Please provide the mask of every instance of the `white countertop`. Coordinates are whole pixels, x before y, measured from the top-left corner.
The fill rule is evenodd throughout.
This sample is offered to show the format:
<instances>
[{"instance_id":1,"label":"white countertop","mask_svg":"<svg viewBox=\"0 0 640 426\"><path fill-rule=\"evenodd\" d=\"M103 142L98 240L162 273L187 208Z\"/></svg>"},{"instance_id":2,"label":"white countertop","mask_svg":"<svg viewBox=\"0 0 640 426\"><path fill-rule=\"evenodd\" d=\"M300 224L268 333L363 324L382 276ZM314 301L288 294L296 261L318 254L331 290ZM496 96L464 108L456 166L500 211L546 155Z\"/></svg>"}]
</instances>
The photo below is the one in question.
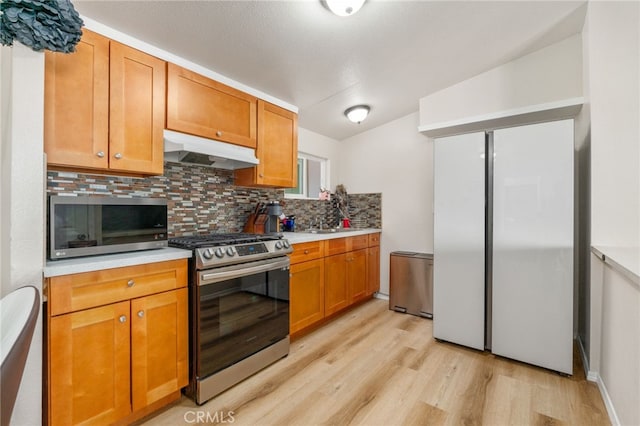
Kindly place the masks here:
<instances>
[{"instance_id":1,"label":"white countertop","mask_svg":"<svg viewBox=\"0 0 640 426\"><path fill-rule=\"evenodd\" d=\"M640 284L640 247L624 247L602 246L592 246L591 250L595 255L627 277L637 284Z\"/></svg>"},{"instance_id":2,"label":"white countertop","mask_svg":"<svg viewBox=\"0 0 640 426\"><path fill-rule=\"evenodd\" d=\"M284 238L288 239L291 244L325 240L331 239L348 237L382 232L381 229L368 228L366 229L359 229L351 231L343 231L332 233L326 233L318 234L307 232L284 232L283 234Z\"/></svg>"},{"instance_id":3,"label":"white countertop","mask_svg":"<svg viewBox=\"0 0 640 426\"><path fill-rule=\"evenodd\" d=\"M169 247L167 248L155 249L124 253L83 257L63 260L47 261L43 272L45 278L50 277L108 269L129 266L172 260L190 258L193 251Z\"/></svg>"}]
</instances>

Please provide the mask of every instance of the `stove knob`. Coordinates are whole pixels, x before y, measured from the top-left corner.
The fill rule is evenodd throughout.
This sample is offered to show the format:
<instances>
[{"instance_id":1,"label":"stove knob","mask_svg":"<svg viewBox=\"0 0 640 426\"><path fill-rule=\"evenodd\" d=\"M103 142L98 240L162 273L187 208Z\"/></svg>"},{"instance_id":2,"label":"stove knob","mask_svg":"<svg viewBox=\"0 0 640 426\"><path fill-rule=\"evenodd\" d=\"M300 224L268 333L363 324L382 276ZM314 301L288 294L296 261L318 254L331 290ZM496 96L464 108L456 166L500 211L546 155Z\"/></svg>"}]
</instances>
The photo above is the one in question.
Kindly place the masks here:
<instances>
[{"instance_id":1,"label":"stove knob","mask_svg":"<svg viewBox=\"0 0 640 426\"><path fill-rule=\"evenodd\" d=\"M290 244L288 240L283 240L283 245L285 249L286 249L290 248Z\"/></svg>"},{"instance_id":2,"label":"stove knob","mask_svg":"<svg viewBox=\"0 0 640 426\"><path fill-rule=\"evenodd\" d=\"M219 258L223 258L224 256L224 252L222 248L218 247L215 251L215 256Z\"/></svg>"},{"instance_id":3,"label":"stove knob","mask_svg":"<svg viewBox=\"0 0 640 426\"><path fill-rule=\"evenodd\" d=\"M278 250L282 249L283 246L281 241L277 241L275 244L275 248Z\"/></svg>"},{"instance_id":4,"label":"stove knob","mask_svg":"<svg viewBox=\"0 0 640 426\"><path fill-rule=\"evenodd\" d=\"M235 249L233 248L235 247L230 247L228 248L227 248L226 252L228 256L234 256L236 253Z\"/></svg>"},{"instance_id":5,"label":"stove knob","mask_svg":"<svg viewBox=\"0 0 640 426\"><path fill-rule=\"evenodd\" d=\"M203 252L203 254L204 258L209 259L211 259L213 256L213 250L209 248Z\"/></svg>"}]
</instances>

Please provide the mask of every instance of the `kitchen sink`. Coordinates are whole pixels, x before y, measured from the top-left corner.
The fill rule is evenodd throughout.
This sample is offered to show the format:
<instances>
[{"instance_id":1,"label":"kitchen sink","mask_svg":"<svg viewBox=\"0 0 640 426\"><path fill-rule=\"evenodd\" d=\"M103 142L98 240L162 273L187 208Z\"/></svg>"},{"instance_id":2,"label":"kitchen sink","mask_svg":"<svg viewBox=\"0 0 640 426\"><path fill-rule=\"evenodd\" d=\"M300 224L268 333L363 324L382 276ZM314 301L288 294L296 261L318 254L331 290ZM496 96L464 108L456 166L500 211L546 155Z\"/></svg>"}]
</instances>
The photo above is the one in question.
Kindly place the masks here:
<instances>
[{"instance_id":1,"label":"kitchen sink","mask_svg":"<svg viewBox=\"0 0 640 426\"><path fill-rule=\"evenodd\" d=\"M357 231L359 229L353 228L329 228L325 229L309 229L302 232L306 232L316 234L324 234L341 233Z\"/></svg>"}]
</instances>

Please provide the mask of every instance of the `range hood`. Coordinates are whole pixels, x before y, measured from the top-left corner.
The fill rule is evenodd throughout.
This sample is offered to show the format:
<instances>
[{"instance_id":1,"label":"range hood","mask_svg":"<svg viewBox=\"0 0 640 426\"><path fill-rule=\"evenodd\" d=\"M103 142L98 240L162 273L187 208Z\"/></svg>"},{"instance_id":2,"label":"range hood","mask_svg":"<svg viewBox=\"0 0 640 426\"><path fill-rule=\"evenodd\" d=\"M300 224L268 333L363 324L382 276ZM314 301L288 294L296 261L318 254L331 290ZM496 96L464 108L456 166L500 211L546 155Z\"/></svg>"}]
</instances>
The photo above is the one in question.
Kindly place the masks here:
<instances>
[{"instance_id":1,"label":"range hood","mask_svg":"<svg viewBox=\"0 0 640 426\"><path fill-rule=\"evenodd\" d=\"M231 170L251 167L256 165L260 162L256 157L253 149L230 144L211 139L204 138L164 129L164 157L165 161L170 161Z\"/></svg>"}]
</instances>

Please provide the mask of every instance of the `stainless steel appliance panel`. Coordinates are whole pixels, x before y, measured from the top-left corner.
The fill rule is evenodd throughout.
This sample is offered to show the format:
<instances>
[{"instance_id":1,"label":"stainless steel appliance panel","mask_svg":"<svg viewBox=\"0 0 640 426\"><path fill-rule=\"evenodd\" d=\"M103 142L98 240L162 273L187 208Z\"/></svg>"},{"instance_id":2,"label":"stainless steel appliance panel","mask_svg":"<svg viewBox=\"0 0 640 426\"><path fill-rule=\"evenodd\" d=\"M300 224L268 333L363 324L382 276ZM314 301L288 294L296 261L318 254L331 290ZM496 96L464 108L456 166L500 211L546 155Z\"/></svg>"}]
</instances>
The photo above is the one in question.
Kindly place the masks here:
<instances>
[{"instance_id":1,"label":"stainless steel appliance panel","mask_svg":"<svg viewBox=\"0 0 640 426\"><path fill-rule=\"evenodd\" d=\"M49 258L53 260L66 258L167 247L167 200L156 198L124 198L79 196L75 197L63 196L50 196L48 224L49 228Z\"/></svg>"},{"instance_id":2,"label":"stainless steel appliance panel","mask_svg":"<svg viewBox=\"0 0 640 426\"><path fill-rule=\"evenodd\" d=\"M390 282L389 309L427 318L433 318L433 254L399 251L390 253Z\"/></svg>"},{"instance_id":3,"label":"stainless steel appliance panel","mask_svg":"<svg viewBox=\"0 0 640 426\"><path fill-rule=\"evenodd\" d=\"M194 302L194 350L192 392L197 403L201 404L262 368L288 353L289 325L289 259L285 256L205 270L198 272L198 281L192 289L195 293ZM275 345L276 349L268 349Z\"/></svg>"}]
</instances>

